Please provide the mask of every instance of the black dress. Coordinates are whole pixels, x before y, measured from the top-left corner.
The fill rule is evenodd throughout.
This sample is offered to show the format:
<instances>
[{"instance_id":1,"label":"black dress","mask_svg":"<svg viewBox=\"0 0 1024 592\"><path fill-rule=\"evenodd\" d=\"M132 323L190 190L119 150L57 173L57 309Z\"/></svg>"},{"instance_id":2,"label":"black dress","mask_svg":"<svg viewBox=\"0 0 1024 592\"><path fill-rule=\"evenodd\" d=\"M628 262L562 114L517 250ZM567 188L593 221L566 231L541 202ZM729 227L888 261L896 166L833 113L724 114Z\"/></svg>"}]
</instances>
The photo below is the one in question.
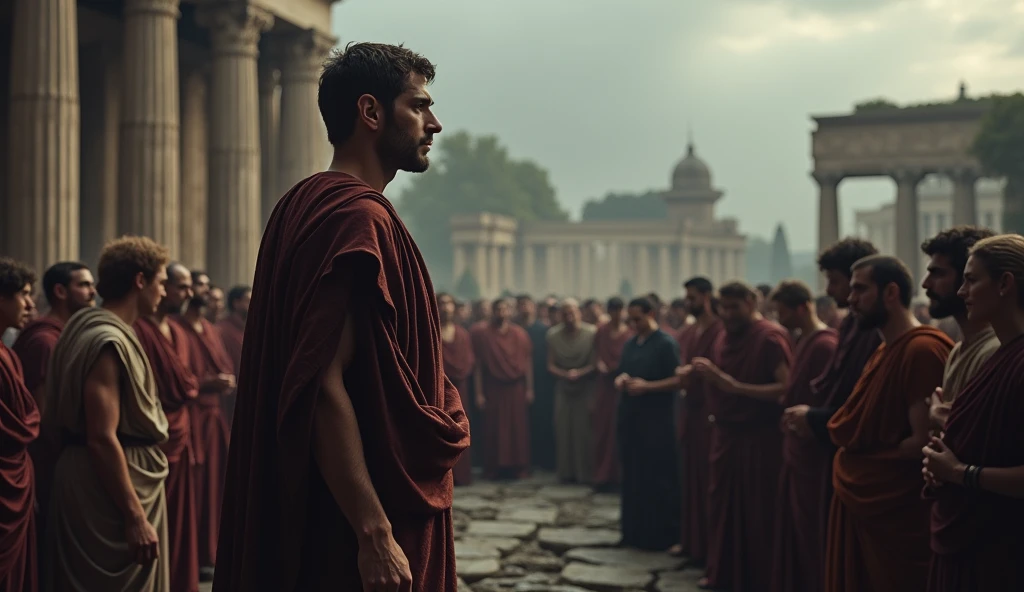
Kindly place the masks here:
<instances>
[{"instance_id":1,"label":"black dress","mask_svg":"<svg viewBox=\"0 0 1024 592\"><path fill-rule=\"evenodd\" d=\"M555 465L554 406L554 379L548 370L547 342L546 337L549 326L539 320L528 326L524 326L531 340L535 399L530 408L530 427L531 461L534 466L549 470L554 469Z\"/></svg>"},{"instance_id":2,"label":"black dress","mask_svg":"<svg viewBox=\"0 0 1024 592\"><path fill-rule=\"evenodd\" d=\"M624 393L619 401L617 425L622 467L621 522L622 530L622 545L647 550L663 551L677 542L679 532L681 488L678 477L674 406L675 390L632 396ZM622 373L649 381L656 381L671 377L680 363L680 350L676 340L660 329L641 341L636 336L626 343L616 376Z\"/></svg>"}]
</instances>

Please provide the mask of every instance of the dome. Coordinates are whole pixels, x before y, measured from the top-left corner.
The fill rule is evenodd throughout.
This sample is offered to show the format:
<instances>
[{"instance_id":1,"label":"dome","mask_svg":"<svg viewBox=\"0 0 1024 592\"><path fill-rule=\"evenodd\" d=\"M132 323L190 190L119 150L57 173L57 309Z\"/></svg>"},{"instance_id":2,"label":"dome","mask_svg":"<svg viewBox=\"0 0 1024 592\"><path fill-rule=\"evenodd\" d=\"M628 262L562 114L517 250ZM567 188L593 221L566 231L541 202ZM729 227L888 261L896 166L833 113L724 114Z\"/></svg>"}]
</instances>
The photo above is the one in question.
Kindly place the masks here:
<instances>
[{"instance_id":1,"label":"dome","mask_svg":"<svg viewBox=\"0 0 1024 592\"><path fill-rule=\"evenodd\" d=\"M672 189L696 190L711 189L711 174L710 170L703 160L696 156L693 143L689 142L687 149L687 154L675 167L672 177Z\"/></svg>"}]
</instances>

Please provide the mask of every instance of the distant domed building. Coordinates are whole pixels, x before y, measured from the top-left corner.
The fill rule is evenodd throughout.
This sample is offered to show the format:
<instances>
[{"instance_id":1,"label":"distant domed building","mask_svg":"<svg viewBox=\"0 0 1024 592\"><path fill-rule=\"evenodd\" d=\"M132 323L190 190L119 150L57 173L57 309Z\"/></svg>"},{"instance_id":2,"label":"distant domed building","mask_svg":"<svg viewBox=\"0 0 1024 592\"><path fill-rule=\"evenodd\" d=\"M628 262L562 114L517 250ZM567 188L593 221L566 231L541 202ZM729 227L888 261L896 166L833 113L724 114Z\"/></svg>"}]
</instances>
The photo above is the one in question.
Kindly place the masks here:
<instances>
[{"instance_id":1,"label":"distant domed building","mask_svg":"<svg viewBox=\"0 0 1024 592\"><path fill-rule=\"evenodd\" d=\"M672 169L669 188L662 193L669 213L665 219L650 220L561 222L541 221L520 222L510 217L487 213L456 216L452 218L453 274L456 281L466 273L473 275L484 297L494 297L505 292L605 298L619 294L627 281L633 295L656 291L666 299L682 293L682 282L695 275L706 275L716 284L744 277L746 237L738 232L736 219L715 219L714 206L725 194L713 186L711 169L697 154L694 144L690 140L685 155Z\"/></svg>"}]
</instances>

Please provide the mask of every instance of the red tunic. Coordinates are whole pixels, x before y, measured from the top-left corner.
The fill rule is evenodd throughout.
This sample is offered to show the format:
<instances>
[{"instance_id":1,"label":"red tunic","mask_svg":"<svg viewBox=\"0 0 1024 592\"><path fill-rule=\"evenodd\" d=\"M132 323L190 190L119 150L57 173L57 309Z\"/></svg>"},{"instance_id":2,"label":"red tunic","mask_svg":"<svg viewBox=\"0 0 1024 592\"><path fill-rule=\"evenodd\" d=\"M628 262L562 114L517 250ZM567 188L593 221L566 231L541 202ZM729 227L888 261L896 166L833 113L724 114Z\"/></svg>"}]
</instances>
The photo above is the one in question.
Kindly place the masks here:
<instances>
[{"instance_id":1,"label":"red tunic","mask_svg":"<svg viewBox=\"0 0 1024 592\"><path fill-rule=\"evenodd\" d=\"M225 350L232 362L234 369L232 373L238 375L240 367L245 326L245 320L232 313L217 322L216 326L220 333ZM221 401L225 419L230 429L233 419L236 393L232 392L222 397Z\"/></svg>"},{"instance_id":2,"label":"red tunic","mask_svg":"<svg viewBox=\"0 0 1024 592\"><path fill-rule=\"evenodd\" d=\"M450 342L442 341L442 358L446 377L451 381L458 391L464 409L470 408L471 403L468 399L468 380L472 375L475 360L471 338L469 333L465 328L455 325L454 337ZM456 485L469 485L472 481L472 472L471 453L467 450L460 458L454 469L454 481Z\"/></svg>"},{"instance_id":3,"label":"red tunic","mask_svg":"<svg viewBox=\"0 0 1024 592\"><path fill-rule=\"evenodd\" d=\"M614 386L615 371L619 366L623 347L635 334L626 324L622 325L617 335L612 332L613 326L609 323L605 323L598 327L595 337L595 347L598 359L608 368L608 373L600 373L597 379L592 412L593 425L592 440L594 447L594 467L593 480L596 485L606 485L618 483L619 478L619 460L616 435L617 427L617 410L619 402L619 393Z\"/></svg>"},{"instance_id":4,"label":"red tunic","mask_svg":"<svg viewBox=\"0 0 1024 592\"><path fill-rule=\"evenodd\" d=\"M528 406L526 399L527 373L532 364L532 344L526 331L517 325L509 323L505 332L489 324L475 326L471 332L475 355L479 369L482 374L482 387L486 405L483 411L485 440L484 445L485 469L488 475L494 477L498 471L519 471L528 469L530 464L530 452Z\"/></svg>"},{"instance_id":5,"label":"red tunic","mask_svg":"<svg viewBox=\"0 0 1024 592\"><path fill-rule=\"evenodd\" d=\"M708 531L708 508L709 462L712 425L708 420L707 394L709 387L701 377L691 374L685 397L678 405L678 428L681 447L682 482L681 543L683 553L699 564L704 563L707 557ZM724 330L722 321L717 319L698 335L698 326L694 324L684 327L678 336L682 364L687 365L696 357L712 358L714 345Z\"/></svg>"},{"instance_id":6,"label":"red tunic","mask_svg":"<svg viewBox=\"0 0 1024 592\"><path fill-rule=\"evenodd\" d=\"M735 592L762 592L772 577L775 502L781 465L781 433L777 425L783 408L777 401L761 401L712 389L708 393L709 420L713 419L709 472L709 531L707 575L712 588L729 588ZM721 333L714 347L712 361L739 382L749 384L770 384L776 382L775 371L781 363L791 367L792 354L789 335L780 325L764 319L756 320L740 334Z\"/></svg>"},{"instance_id":7,"label":"red tunic","mask_svg":"<svg viewBox=\"0 0 1024 592\"><path fill-rule=\"evenodd\" d=\"M1024 590L1024 535L1024 501L981 490L970 490L951 483L928 492L935 500L931 510L931 545L932 555L928 588L929 592L970 592L992 590ZM1024 377L1024 336L1002 345L985 363L956 398L945 428L944 442L962 463L983 467L1015 467L1024 465Z\"/></svg>"},{"instance_id":8,"label":"red tunic","mask_svg":"<svg viewBox=\"0 0 1024 592\"><path fill-rule=\"evenodd\" d=\"M231 391L227 389L202 388L202 382L219 374L234 374L234 367L223 345L219 332L214 325L204 318L199 319L204 331L198 333L189 322L180 317L171 320L181 328L188 339L189 366L200 384L199 395L191 405L190 415L193 452L195 456L194 485L197 506L199 557L200 566L215 566L217 559L216 555L221 506L229 441L229 428L222 409L222 401Z\"/></svg>"},{"instance_id":9,"label":"red tunic","mask_svg":"<svg viewBox=\"0 0 1024 592\"><path fill-rule=\"evenodd\" d=\"M214 587L220 592L360 590L356 537L323 480L312 458L313 419L320 375L332 360L348 311L360 344L345 377L359 423L368 471L396 539L408 558L413 576L413 592L455 592L457 586L451 513L452 469L469 443L469 425L455 387L444 377L438 311L426 266L411 236L388 200L354 177L341 173L320 173L301 182L279 201L265 232L257 264L240 375Z\"/></svg>"},{"instance_id":10,"label":"red tunic","mask_svg":"<svg viewBox=\"0 0 1024 592\"><path fill-rule=\"evenodd\" d=\"M198 592L199 566L197 527L197 512L194 485L194 466L189 405L198 397L198 382L188 366L190 355L190 340L185 330L175 323L168 323L172 337L169 341L161 332L158 324L149 318L139 318L133 327L150 363L163 409L168 421L168 441L161 446L168 460L168 475L165 482L167 506L170 575L171 579L171 592Z\"/></svg>"},{"instance_id":11,"label":"red tunic","mask_svg":"<svg viewBox=\"0 0 1024 592\"><path fill-rule=\"evenodd\" d=\"M0 592L34 592L38 589L36 535L34 511L34 476L33 465L27 447L39 434L40 415L35 401L24 383L21 365L17 357L0 342Z\"/></svg>"},{"instance_id":12,"label":"red tunic","mask_svg":"<svg viewBox=\"0 0 1024 592\"><path fill-rule=\"evenodd\" d=\"M825 469L825 461L833 455L812 438L799 437L790 431L783 431L783 466L780 474L775 527L776 532L774 570L772 589L777 592L820 592L823 580L824 550L822 544L827 526L822 508L824 501L821 496L824 479L831 477ZM797 345L783 406L790 407L803 404L814 405L816 402L812 382L826 371L838 344L838 335L834 329L824 329L802 338Z\"/></svg>"}]
</instances>

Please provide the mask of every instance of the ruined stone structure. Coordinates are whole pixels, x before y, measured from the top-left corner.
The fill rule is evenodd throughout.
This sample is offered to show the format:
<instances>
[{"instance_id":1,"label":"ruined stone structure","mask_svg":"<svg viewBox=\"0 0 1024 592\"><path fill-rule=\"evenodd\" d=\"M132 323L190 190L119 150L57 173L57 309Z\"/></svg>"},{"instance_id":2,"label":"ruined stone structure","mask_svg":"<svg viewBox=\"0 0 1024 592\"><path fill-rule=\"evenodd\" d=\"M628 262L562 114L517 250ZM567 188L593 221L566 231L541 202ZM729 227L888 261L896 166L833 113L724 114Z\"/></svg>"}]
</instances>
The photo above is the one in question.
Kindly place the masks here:
<instances>
[{"instance_id":1,"label":"ruined stone structure","mask_svg":"<svg viewBox=\"0 0 1024 592\"><path fill-rule=\"evenodd\" d=\"M674 167L670 188L663 193L669 215L663 220L560 222L520 222L512 218L488 213L456 216L451 221L454 258L454 277L459 278L469 269L485 297L494 297L505 291L601 298L619 294L624 280L628 281L634 294L642 294L653 290L666 297L682 293L681 283L694 274L706 275L715 283L744 277L746 237L738 232L736 219L715 219L714 206L724 193L713 187L710 168L697 156L692 142L685 157Z\"/></svg>"},{"instance_id":2,"label":"ruined stone structure","mask_svg":"<svg viewBox=\"0 0 1024 592\"><path fill-rule=\"evenodd\" d=\"M953 184L950 218L952 225L978 223L977 182L982 176L981 166L968 152L980 127L981 119L987 107L984 103L965 102L933 107L872 109L841 116L813 117L818 127L812 134L813 176L819 185L819 247L824 248L839 239L838 187L844 178L890 176L896 185L893 228L894 254L906 262L917 262L921 235L919 184L927 174L946 176Z\"/></svg>"},{"instance_id":3,"label":"ruined stone structure","mask_svg":"<svg viewBox=\"0 0 1024 592\"><path fill-rule=\"evenodd\" d=\"M222 283L250 283L264 221L279 196L296 181L327 166L331 155L315 99L320 65L335 41L329 34L330 0L0 0L0 178L6 183L0 194L0 250L42 269L58 260L79 259L93 265L104 242L124 232L151 236L189 266L205 269Z\"/></svg>"}]
</instances>

